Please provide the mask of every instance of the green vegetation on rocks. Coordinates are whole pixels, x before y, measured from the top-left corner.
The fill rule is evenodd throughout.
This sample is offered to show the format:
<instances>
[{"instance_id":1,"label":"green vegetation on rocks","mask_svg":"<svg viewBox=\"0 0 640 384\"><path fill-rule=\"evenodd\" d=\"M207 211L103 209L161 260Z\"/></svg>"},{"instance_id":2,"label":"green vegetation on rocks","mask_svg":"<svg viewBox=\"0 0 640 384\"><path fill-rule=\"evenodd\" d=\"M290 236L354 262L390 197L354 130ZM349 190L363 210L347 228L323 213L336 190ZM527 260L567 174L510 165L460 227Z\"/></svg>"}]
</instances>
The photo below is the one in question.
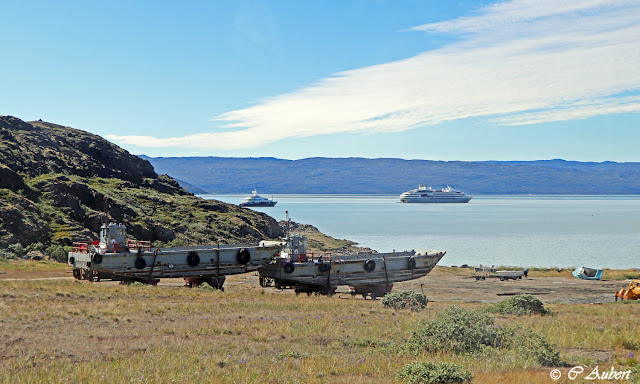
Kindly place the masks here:
<instances>
[{"instance_id":1,"label":"green vegetation on rocks","mask_svg":"<svg viewBox=\"0 0 640 384\"><path fill-rule=\"evenodd\" d=\"M20 246L25 249L32 243L42 243L42 250L57 260L64 260L64 246L70 246L73 241L96 240L100 226L105 222L115 221L126 225L129 238L151 241L157 246L252 242L280 237L283 233L277 222L264 214L217 201L198 198L179 186L175 180L166 175L157 175L149 162L136 156L98 136L83 131L45 122L25 122L12 116L2 116L0 120L0 234L0 258L23 257Z\"/></svg>"}]
</instances>

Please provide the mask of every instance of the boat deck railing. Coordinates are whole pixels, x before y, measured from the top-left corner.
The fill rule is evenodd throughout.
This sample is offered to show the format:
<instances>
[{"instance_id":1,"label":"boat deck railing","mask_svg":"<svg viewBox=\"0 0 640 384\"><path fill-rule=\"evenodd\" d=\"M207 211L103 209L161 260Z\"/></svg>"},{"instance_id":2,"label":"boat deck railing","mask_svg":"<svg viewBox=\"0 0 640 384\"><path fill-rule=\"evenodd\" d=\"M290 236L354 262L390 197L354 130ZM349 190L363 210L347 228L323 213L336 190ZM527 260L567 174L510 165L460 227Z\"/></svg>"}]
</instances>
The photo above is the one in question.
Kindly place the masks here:
<instances>
[{"instance_id":1,"label":"boat deck railing","mask_svg":"<svg viewBox=\"0 0 640 384\"><path fill-rule=\"evenodd\" d=\"M129 250L133 250L138 249L145 251L150 251L151 249L151 245L150 241L149 241L128 240L127 241L127 247Z\"/></svg>"},{"instance_id":2,"label":"boat deck railing","mask_svg":"<svg viewBox=\"0 0 640 384\"><path fill-rule=\"evenodd\" d=\"M72 245L72 252L81 253L88 253L92 246L96 246L100 243L97 241L93 241L95 242L74 242Z\"/></svg>"}]
</instances>

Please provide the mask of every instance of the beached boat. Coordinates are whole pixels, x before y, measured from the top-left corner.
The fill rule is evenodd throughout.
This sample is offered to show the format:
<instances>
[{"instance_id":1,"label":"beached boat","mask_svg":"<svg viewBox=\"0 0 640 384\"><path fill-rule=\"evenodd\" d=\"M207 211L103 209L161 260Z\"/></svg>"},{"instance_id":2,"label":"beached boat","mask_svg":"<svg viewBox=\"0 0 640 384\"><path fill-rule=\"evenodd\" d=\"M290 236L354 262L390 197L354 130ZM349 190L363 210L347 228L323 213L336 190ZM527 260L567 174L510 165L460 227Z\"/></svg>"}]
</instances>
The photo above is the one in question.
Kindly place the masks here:
<instances>
[{"instance_id":1,"label":"beached boat","mask_svg":"<svg viewBox=\"0 0 640 384\"><path fill-rule=\"evenodd\" d=\"M502 281L513 279L513 280L525 278L528 276L528 269L520 270L497 270L493 267L484 267L482 265L474 268L476 280L484 280L487 278L498 278Z\"/></svg>"},{"instance_id":2,"label":"beached boat","mask_svg":"<svg viewBox=\"0 0 640 384\"><path fill-rule=\"evenodd\" d=\"M354 255L340 255L314 254L306 251L306 241L304 237L294 235L287 238L287 244L277 257L270 263L264 265L259 269L260 281L261 286L269 286L273 285L277 288L293 288L298 293L307 293L334 294L338 286L344 285L349 286L351 294L369 295L373 298L384 295L392 291L393 283L420 278L428 274L446 252L428 250L385 253L365 253Z\"/></svg>"},{"instance_id":3,"label":"beached boat","mask_svg":"<svg viewBox=\"0 0 640 384\"><path fill-rule=\"evenodd\" d=\"M73 276L78 279L94 280L107 279L129 282L138 281L156 285L160 278L169 278L184 277L187 284L191 285L206 282L212 286L222 289L226 275L237 274L254 271L277 255L284 243L271 241L249 244L217 245L155 249L151 247L149 242L141 241L125 241L126 226L120 224L110 223L101 227L100 240L95 242L75 242L72 251L68 253L68 265L73 268Z\"/></svg>"},{"instance_id":4,"label":"beached boat","mask_svg":"<svg viewBox=\"0 0 640 384\"><path fill-rule=\"evenodd\" d=\"M581 279L594 280L600 280L604 271L601 269L594 269L585 267L581 267L576 269L572 272L573 276Z\"/></svg>"},{"instance_id":5,"label":"beached boat","mask_svg":"<svg viewBox=\"0 0 640 384\"><path fill-rule=\"evenodd\" d=\"M446 188L438 189L433 189L424 185L419 185L419 188L405 192L400 195L400 201L404 203L468 203L472 198L472 196L468 196L463 192L453 189L448 186Z\"/></svg>"}]
</instances>

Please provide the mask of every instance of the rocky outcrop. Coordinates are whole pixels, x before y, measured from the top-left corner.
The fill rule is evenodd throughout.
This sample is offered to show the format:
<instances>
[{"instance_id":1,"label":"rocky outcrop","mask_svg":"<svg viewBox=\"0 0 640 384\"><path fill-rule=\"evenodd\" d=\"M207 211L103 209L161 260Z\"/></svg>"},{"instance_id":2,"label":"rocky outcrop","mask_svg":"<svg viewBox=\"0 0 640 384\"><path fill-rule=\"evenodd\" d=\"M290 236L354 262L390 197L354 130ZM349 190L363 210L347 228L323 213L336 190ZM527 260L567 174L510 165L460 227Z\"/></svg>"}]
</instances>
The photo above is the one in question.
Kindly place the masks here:
<instances>
[{"instance_id":1,"label":"rocky outcrop","mask_svg":"<svg viewBox=\"0 0 640 384\"><path fill-rule=\"evenodd\" d=\"M25 246L34 242L50 243L68 245L77 240L96 240L100 226L108 220L125 224L130 238L167 243L174 241L187 245L241 242L254 242L263 239L273 239L283 235L276 221L264 214L221 202L198 198L180 186L177 181L166 175L157 175L150 163L95 135L67 127L39 121L28 123L14 117L0 117L0 225L0 249L16 242Z\"/></svg>"},{"instance_id":2,"label":"rocky outcrop","mask_svg":"<svg viewBox=\"0 0 640 384\"><path fill-rule=\"evenodd\" d=\"M157 178L156 173L149 162L138 157L130 154L125 150L96 135L83 131L41 121L28 123L11 116L2 116L0 120L0 141L4 147L0 154L0 162L14 171L21 171L24 175L33 176L52 173L60 173L90 177L115 178L140 182L144 177Z\"/></svg>"},{"instance_id":3,"label":"rocky outcrop","mask_svg":"<svg viewBox=\"0 0 640 384\"><path fill-rule=\"evenodd\" d=\"M50 228L48 215L33 202L24 197L9 191L0 189L0 247L4 248L10 244L19 243L25 246L31 243L40 242L47 242L49 239Z\"/></svg>"},{"instance_id":4,"label":"rocky outcrop","mask_svg":"<svg viewBox=\"0 0 640 384\"><path fill-rule=\"evenodd\" d=\"M8 167L4 165L0 164L0 188L4 188L12 190L21 188L24 184L22 177Z\"/></svg>"}]
</instances>

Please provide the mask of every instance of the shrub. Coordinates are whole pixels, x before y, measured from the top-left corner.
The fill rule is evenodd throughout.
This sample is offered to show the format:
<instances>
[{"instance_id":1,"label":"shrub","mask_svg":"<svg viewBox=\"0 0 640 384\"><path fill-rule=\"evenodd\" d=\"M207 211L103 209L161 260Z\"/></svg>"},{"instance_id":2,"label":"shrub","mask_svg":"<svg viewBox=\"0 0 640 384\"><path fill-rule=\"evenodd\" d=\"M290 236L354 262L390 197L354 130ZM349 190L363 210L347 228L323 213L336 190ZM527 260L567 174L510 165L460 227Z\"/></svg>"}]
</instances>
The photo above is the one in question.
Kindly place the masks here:
<instances>
[{"instance_id":1,"label":"shrub","mask_svg":"<svg viewBox=\"0 0 640 384\"><path fill-rule=\"evenodd\" d=\"M170 247L181 247L185 246L185 242L183 239L175 238L169 244Z\"/></svg>"},{"instance_id":2,"label":"shrub","mask_svg":"<svg viewBox=\"0 0 640 384\"><path fill-rule=\"evenodd\" d=\"M501 301L486 309L491 312L506 314L527 315L540 314L544 315L550 312L544 308L543 302L531 295L527 294L519 294Z\"/></svg>"},{"instance_id":3,"label":"shrub","mask_svg":"<svg viewBox=\"0 0 640 384\"><path fill-rule=\"evenodd\" d=\"M205 291L218 291L218 289L205 282L204 282L196 287L199 289Z\"/></svg>"},{"instance_id":4,"label":"shrub","mask_svg":"<svg viewBox=\"0 0 640 384\"><path fill-rule=\"evenodd\" d=\"M410 384L422 384L420 383L438 384L457 383L470 382L473 378L473 374L468 370L462 366L454 363L444 362L437 363L429 362L413 362L405 365L396 373L397 379Z\"/></svg>"},{"instance_id":5,"label":"shrub","mask_svg":"<svg viewBox=\"0 0 640 384\"><path fill-rule=\"evenodd\" d=\"M43 251L45 250L45 246L40 242L35 242L37 243L32 243L27 246L26 251L26 252L37 251Z\"/></svg>"},{"instance_id":6,"label":"shrub","mask_svg":"<svg viewBox=\"0 0 640 384\"><path fill-rule=\"evenodd\" d=\"M443 350L458 353L477 352L488 346L498 346L500 342L499 328L494 326L493 318L484 313L464 309L457 306L452 306L439 315L436 319L425 324L423 328L415 331L407 346L411 352L425 351L434 352Z\"/></svg>"},{"instance_id":7,"label":"shrub","mask_svg":"<svg viewBox=\"0 0 640 384\"><path fill-rule=\"evenodd\" d=\"M6 261L9 259L13 259L15 258L15 254L12 252L6 249L0 249L0 261Z\"/></svg>"},{"instance_id":8,"label":"shrub","mask_svg":"<svg viewBox=\"0 0 640 384\"><path fill-rule=\"evenodd\" d=\"M407 343L408 352L419 353L424 351L433 353L441 351L461 354L468 353L479 353L498 348L511 350L523 356L532 358L543 366L558 366L563 364L557 351L547 341L543 336L529 330L525 331L516 326L510 327L503 327L495 326L493 318L481 311L466 310L454 305L442 313L436 319L425 324L422 328L415 331Z\"/></svg>"},{"instance_id":9,"label":"shrub","mask_svg":"<svg viewBox=\"0 0 640 384\"><path fill-rule=\"evenodd\" d=\"M392 308L396 310L405 309L409 309L413 311L418 311L422 310L427 307L428 299L424 294L417 293L410 291L405 291L403 292L389 294L384 297L382 301L382 305L388 307Z\"/></svg>"},{"instance_id":10,"label":"shrub","mask_svg":"<svg viewBox=\"0 0 640 384\"><path fill-rule=\"evenodd\" d=\"M525 332L516 332L512 341L514 349L525 355L532 357L543 366L560 366L566 364L560 358L559 352L554 349L542 335L529 330Z\"/></svg>"},{"instance_id":11,"label":"shrub","mask_svg":"<svg viewBox=\"0 0 640 384\"><path fill-rule=\"evenodd\" d=\"M67 263L67 256L68 252L72 249L70 247L66 247L59 245L55 245L55 244L48 247L45 252L47 254L53 259L59 262Z\"/></svg>"},{"instance_id":12,"label":"shrub","mask_svg":"<svg viewBox=\"0 0 640 384\"><path fill-rule=\"evenodd\" d=\"M20 258L24 256L27 252L25 248L19 243L14 243L16 244L12 244L7 247L7 251L8 251L14 255L14 257Z\"/></svg>"}]
</instances>

